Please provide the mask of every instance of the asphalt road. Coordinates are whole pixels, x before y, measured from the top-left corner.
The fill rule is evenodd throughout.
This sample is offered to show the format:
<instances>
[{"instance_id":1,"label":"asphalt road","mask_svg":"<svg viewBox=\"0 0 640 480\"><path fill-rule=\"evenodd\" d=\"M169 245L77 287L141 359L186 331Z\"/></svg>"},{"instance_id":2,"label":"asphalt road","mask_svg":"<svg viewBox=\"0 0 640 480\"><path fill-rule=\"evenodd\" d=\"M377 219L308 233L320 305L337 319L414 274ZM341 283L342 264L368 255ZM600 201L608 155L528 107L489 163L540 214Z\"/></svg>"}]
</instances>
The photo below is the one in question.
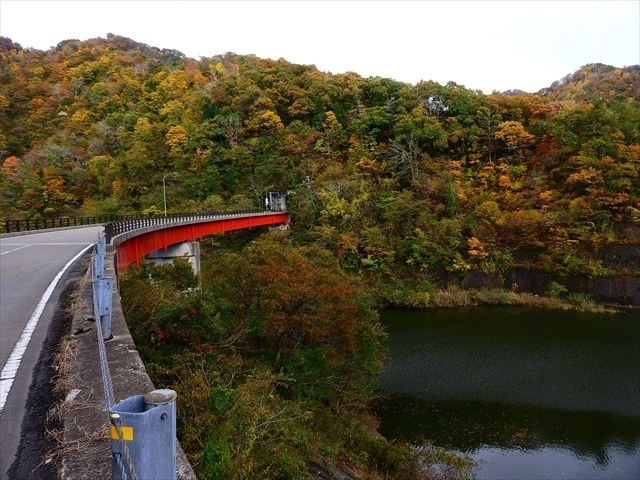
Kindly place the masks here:
<instances>
[{"instance_id":1,"label":"asphalt road","mask_svg":"<svg viewBox=\"0 0 640 480\"><path fill-rule=\"evenodd\" d=\"M43 345L54 314L72 267L69 262L98 240L98 235L104 228L100 226L58 230L0 239L0 364L2 371L0 382L0 480L11 478L7 472L13 463L19 446L22 430L29 420L25 415L29 391L37 375ZM60 274L66 267L70 268L66 273Z\"/></svg>"}]
</instances>

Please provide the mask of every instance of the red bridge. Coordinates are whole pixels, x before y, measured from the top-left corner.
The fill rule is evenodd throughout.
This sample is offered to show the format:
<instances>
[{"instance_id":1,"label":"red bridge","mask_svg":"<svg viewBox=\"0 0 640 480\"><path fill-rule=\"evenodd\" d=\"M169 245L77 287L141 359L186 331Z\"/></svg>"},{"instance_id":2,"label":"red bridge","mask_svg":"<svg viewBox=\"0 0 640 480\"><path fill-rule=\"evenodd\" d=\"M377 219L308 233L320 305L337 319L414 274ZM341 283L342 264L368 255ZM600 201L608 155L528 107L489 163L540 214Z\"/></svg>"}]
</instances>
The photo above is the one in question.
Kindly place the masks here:
<instances>
[{"instance_id":1,"label":"red bridge","mask_svg":"<svg viewBox=\"0 0 640 480\"><path fill-rule=\"evenodd\" d=\"M198 215L137 219L110 223L105 226L106 243L116 247L116 256L117 272L121 271L133 263L139 264L139 260L146 255L173 245L185 242L191 242L208 235L223 233L236 230L267 226L274 226L289 225L289 214L285 212L273 212L269 212L211 215Z\"/></svg>"}]
</instances>

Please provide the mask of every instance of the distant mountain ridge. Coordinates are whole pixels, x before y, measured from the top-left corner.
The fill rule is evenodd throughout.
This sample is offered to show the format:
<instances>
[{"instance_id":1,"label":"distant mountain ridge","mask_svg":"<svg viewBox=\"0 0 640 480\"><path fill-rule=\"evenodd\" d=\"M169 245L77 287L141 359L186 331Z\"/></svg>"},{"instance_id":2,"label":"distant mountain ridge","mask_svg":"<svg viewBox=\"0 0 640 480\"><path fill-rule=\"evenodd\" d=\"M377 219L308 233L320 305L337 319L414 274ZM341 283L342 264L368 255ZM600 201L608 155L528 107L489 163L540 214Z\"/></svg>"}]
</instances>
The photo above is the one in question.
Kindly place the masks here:
<instances>
[{"instance_id":1,"label":"distant mountain ridge","mask_svg":"<svg viewBox=\"0 0 640 480\"><path fill-rule=\"evenodd\" d=\"M640 103L640 65L635 65L619 68L598 63L587 65L557 81L553 82L551 86L540 91L540 95L551 96L559 100L566 100L585 101L600 97L611 99L615 98L619 99L628 98Z\"/></svg>"},{"instance_id":2,"label":"distant mountain ridge","mask_svg":"<svg viewBox=\"0 0 640 480\"><path fill-rule=\"evenodd\" d=\"M622 77L625 86L618 86L627 93L639 95L640 87L637 79L640 72L640 64L622 67L617 67L600 63L585 64L579 69L554 82L548 87L544 88L535 93L547 96L553 94L559 99L566 95L571 95L570 85L586 83L597 90L599 88L609 88L617 83L608 81L612 77ZM111 33L107 33L106 38L97 37L83 41L72 39L60 41L55 48L59 49L69 44L85 43L92 46L108 44L124 51L137 51L168 64L186 58L185 54L177 50L150 46L132 39ZM0 36L0 53L12 50L20 50L24 47L8 38ZM512 96L531 93L516 88L503 91L503 95ZM210 58L219 59L231 55L236 57L235 53L228 52L224 54L216 55ZM239 56L251 56L253 55L236 55Z\"/></svg>"}]
</instances>

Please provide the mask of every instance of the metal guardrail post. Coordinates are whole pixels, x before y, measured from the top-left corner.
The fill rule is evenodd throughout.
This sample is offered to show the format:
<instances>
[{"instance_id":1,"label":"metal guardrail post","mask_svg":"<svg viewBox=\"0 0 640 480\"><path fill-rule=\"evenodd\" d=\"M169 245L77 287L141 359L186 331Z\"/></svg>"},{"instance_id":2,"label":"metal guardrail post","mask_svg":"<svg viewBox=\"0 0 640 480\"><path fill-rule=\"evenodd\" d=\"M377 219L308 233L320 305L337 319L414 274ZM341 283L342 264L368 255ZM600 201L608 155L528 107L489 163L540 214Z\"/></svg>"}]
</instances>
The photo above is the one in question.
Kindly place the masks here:
<instances>
[{"instance_id":1,"label":"metal guardrail post","mask_svg":"<svg viewBox=\"0 0 640 480\"><path fill-rule=\"evenodd\" d=\"M104 255L95 254L91 256L92 277L98 279L104 277L104 262L105 258Z\"/></svg>"},{"instance_id":2,"label":"metal guardrail post","mask_svg":"<svg viewBox=\"0 0 640 480\"><path fill-rule=\"evenodd\" d=\"M110 429L112 460L112 480L130 480L131 476L123 466L130 461L138 479L154 480L158 479L175 480L177 475L176 470L176 392L168 389L160 389L141 395L127 398L110 409L111 424Z\"/></svg>"},{"instance_id":3,"label":"metal guardrail post","mask_svg":"<svg viewBox=\"0 0 640 480\"><path fill-rule=\"evenodd\" d=\"M111 331L112 294L113 278L95 278L93 281L95 299L93 305L97 304L97 311L94 311L94 316L99 316L100 318L102 329L102 333L105 340L112 338Z\"/></svg>"},{"instance_id":4,"label":"metal guardrail post","mask_svg":"<svg viewBox=\"0 0 640 480\"><path fill-rule=\"evenodd\" d=\"M94 248L94 253L91 258L92 278L100 278L104 277L104 268L106 249L106 240L104 236L99 239Z\"/></svg>"},{"instance_id":5,"label":"metal guardrail post","mask_svg":"<svg viewBox=\"0 0 640 480\"><path fill-rule=\"evenodd\" d=\"M100 255L105 255L106 253L106 238L103 236L101 236L96 244L96 253Z\"/></svg>"}]
</instances>

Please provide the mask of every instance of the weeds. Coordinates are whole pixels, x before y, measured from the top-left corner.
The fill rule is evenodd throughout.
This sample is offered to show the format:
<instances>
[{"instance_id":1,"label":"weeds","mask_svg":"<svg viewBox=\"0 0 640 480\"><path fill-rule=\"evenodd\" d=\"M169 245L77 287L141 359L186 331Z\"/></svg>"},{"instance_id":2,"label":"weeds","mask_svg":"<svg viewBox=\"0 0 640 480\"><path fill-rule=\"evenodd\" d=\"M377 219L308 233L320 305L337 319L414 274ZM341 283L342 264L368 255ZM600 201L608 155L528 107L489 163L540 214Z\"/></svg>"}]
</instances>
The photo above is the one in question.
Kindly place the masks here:
<instances>
[{"instance_id":1,"label":"weeds","mask_svg":"<svg viewBox=\"0 0 640 480\"><path fill-rule=\"evenodd\" d=\"M55 374L51 381L54 385L54 393L61 395L64 395L72 389L76 379L70 374L73 361L76 357L77 352L75 339L72 335L68 335L63 338L60 349L55 358L53 367Z\"/></svg>"},{"instance_id":2,"label":"weeds","mask_svg":"<svg viewBox=\"0 0 640 480\"><path fill-rule=\"evenodd\" d=\"M597 304L584 292L569 293L562 285L552 282L547 292L547 296L540 296L535 294L518 292L513 290L509 291L501 288L487 288L463 290L456 286L450 286L445 290L440 290L429 292L413 292L405 290L402 295L394 298L387 298L388 303L395 306L414 308L457 308L484 305L506 305L559 310L577 310L582 312L603 313L615 313L615 310ZM566 300L559 297L566 294Z\"/></svg>"}]
</instances>

